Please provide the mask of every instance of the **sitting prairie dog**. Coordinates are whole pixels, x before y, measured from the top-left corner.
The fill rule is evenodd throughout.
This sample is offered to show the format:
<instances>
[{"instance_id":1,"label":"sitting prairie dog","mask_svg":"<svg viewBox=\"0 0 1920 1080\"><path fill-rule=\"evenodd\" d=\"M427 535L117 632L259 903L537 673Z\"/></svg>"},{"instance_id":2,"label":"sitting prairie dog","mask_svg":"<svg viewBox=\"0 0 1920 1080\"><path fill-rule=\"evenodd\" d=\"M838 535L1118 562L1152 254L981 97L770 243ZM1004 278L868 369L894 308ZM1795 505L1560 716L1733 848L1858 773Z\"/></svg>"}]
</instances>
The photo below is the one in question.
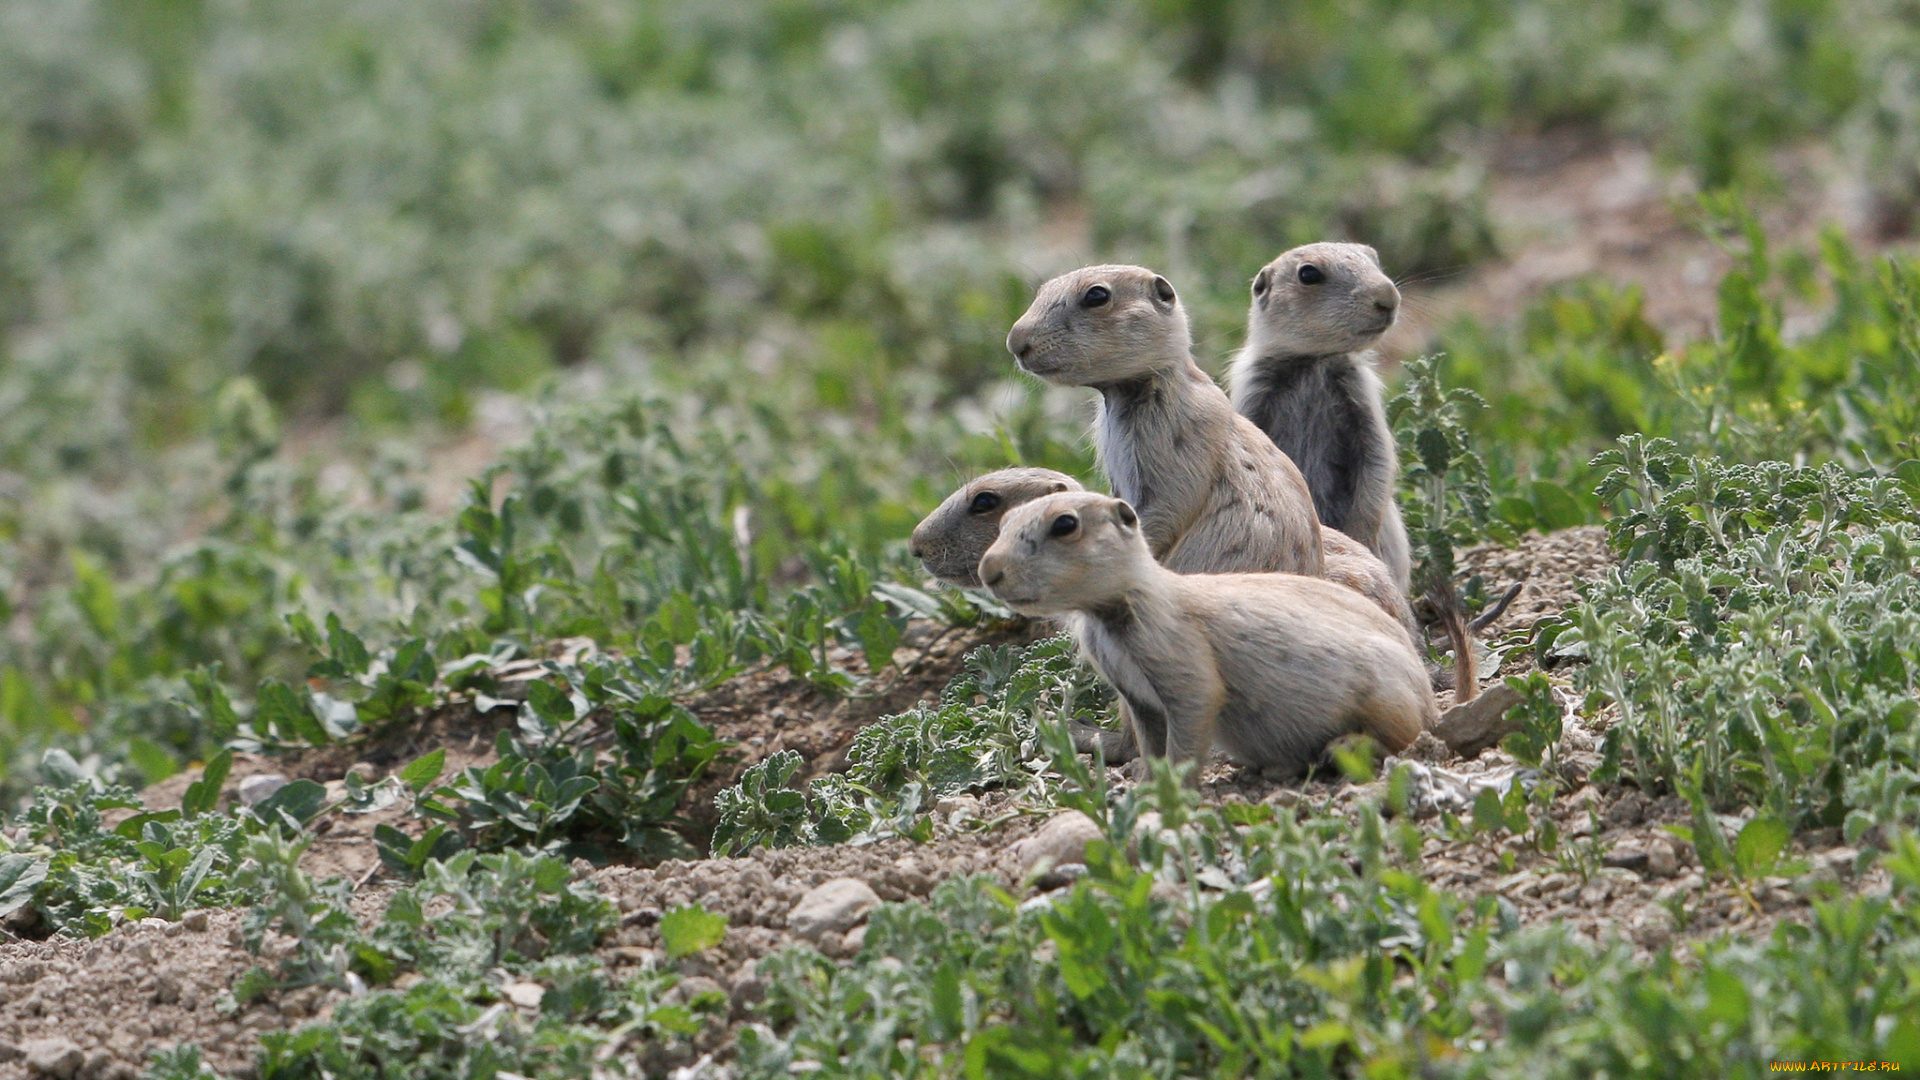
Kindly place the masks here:
<instances>
[{"instance_id":1,"label":"sitting prairie dog","mask_svg":"<svg viewBox=\"0 0 1920 1080\"><path fill-rule=\"evenodd\" d=\"M1069 492L1037 498L1005 515L1000 535L983 556L977 572L990 592L1016 610L1031 615L1070 615L1074 634L1094 665L1127 703L1142 752L1204 762L1216 737L1229 756L1242 764L1289 773L1304 771L1334 738L1355 732L1370 735L1392 752L1404 748L1436 719L1435 703L1419 658L1395 621L1355 592L1324 580L1287 574L1178 574L1155 562L1145 539L1143 521L1125 501L1090 492Z\"/></svg>"},{"instance_id":2,"label":"sitting prairie dog","mask_svg":"<svg viewBox=\"0 0 1920 1080\"><path fill-rule=\"evenodd\" d=\"M1048 281L1008 334L1007 345L1024 370L1052 383L1098 389L1102 397L1093 436L1097 455L1115 493L1136 507L1151 553L1175 572L1280 571L1319 577L1323 569L1321 537L1308 487L1298 468L1253 424L1236 413L1229 398L1192 360L1188 316L1167 279L1138 266L1105 265L1083 268Z\"/></svg>"},{"instance_id":3,"label":"sitting prairie dog","mask_svg":"<svg viewBox=\"0 0 1920 1080\"><path fill-rule=\"evenodd\" d=\"M981 587L976 570L981 557L999 534L1002 517L1016 507L1044 495L1085 490L1075 478L1053 470L1029 467L1002 469L967 481L915 527L908 550L938 580L959 587ZM1385 565L1362 545L1345 534L1321 525L1324 578L1360 592L1407 628L1417 642L1417 627L1407 600Z\"/></svg>"},{"instance_id":4,"label":"sitting prairie dog","mask_svg":"<svg viewBox=\"0 0 1920 1080\"><path fill-rule=\"evenodd\" d=\"M1227 380L1234 406L1287 454L1305 477L1319 520L1369 547L1390 567L1404 592L1409 586L1410 544L1394 498L1398 453L1383 407L1383 389L1368 351L1395 322L1401 299L1396 285L1383 273L1375 249L1357 243L1315 243L1289 250L1264 267L1253 280L1247 340L1231 364Z\"/></svg>"}]
</instances>

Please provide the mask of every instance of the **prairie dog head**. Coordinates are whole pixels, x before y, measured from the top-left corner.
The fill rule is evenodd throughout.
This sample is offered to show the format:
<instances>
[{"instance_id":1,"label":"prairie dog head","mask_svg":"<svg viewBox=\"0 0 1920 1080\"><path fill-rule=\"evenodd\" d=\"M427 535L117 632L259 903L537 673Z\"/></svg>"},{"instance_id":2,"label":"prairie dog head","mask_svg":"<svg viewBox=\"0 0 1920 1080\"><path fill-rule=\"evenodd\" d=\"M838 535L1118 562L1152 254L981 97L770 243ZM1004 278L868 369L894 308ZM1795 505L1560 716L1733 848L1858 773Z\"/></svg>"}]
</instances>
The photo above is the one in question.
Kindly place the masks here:
<instances>
[{"instance_id":1,"label":"prairie dog head","mask_svg":"<svg viewBox=\"0 0 1920 1080\"><path fill-rule=\"evenodd\" d=\"M1352 352L1370 346L1394 325L1401 301L1399 290L1382 270L1376 250L1363 244L1324 242L1292 248L1262 268L1253 280L1248 345L1250 354L1327 355Z\"/></svg>"},{"instance_id":2,"label":"prairie dog head","mask_svg":"<svg viewBox=\"0 0 1920 1080\"><path fill-rule=\"evenodd\" d=\"M913 530L909 550L933 576L948 584L969 587L982 586L976 571L982 556L998 536L1003 516L1015 507L1049 494L1083 490L1076 479L1053 470L1025 467L1004 469L972 479L948 497Z\"/></svg>"},{"instance_id":3,"label":"prairie dog head","mask_svg":"<svg viewBox=\"0 0 1920 1080\"><path fill-rule=\"evenodd\" d=\"M1138 580L1142 566L1155 567L1135 511L1129 503L1100 493L1082 491L1050 495L1028 502L1005 515L999 536L981 559L977 574L994 596L1024 615L1046 615L1095 608L1124 594Z\"/></svg>"},{"instance_id":4,"label":"prairie dog head","mask_svg":"<svg viewBox=\"0 0 1920 1080\"><path fill-rule=\"evenodd\" d=\"M1170 282L1147 268L1123 265L1102 265L1079 269L1046 282L1025 314L1012 327L1006 342L1022 370L1059 385L1100 386L1138 379L1183 362L1190 352L1191 340L1187 316Z\"/></svg>"}]
</instances>

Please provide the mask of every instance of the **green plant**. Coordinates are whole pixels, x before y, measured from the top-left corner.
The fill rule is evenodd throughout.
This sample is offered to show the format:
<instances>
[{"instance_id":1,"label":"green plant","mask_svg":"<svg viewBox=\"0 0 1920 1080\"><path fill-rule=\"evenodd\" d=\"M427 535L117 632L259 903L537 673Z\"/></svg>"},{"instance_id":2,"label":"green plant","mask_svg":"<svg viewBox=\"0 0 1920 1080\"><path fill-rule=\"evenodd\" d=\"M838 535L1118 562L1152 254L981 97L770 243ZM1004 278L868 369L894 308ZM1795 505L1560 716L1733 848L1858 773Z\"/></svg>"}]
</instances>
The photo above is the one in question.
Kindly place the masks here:
<instances>
[{"instance_id":1,"label":"green plant","mask_svg":"<svg viewBox=\"0 0 1920 1080\"><path fill-rule=\"evenodd\" d=\"M927 835L931 825L922 815L938 799L961 792L996 787L1024 787L1044 799L1051 784L1041 730L1063 720L1096 723L1107 715L1112 697L1078 659L1069 638L1056 637L1027 648L985 647L968 656L966 670L948 685L939 704L884 718L860 730L848 751L846 772L810 781L803 792L790 787L801 763L791 751L776 754L744 771L740 781L715 797L720 819L712 841L715 854L741 853L754 847L842 843L861 835Z\"/></svg>"},{"instance_id":2,"label":"green plant","mask_svg":"<svg viewBox=\"0 0 1920 1080\"><path fill-rule=\"evenodd\" d=\"M426 814L461 823L473 844L487 851L515 845L592 855L603 860L618 849L651 862L690 850L676 831L681 795L727 747L682 707L630 680L621 668L608 662L582 666L550 665L568 689L540 678L527 683L528 700L519 707L516 728L502 731L495 741L499 760L487 767L472 766L418 804Z\"/></svg>"},{"instance_id":3,"label":"green plant","mask_svg":"<svg viewBox=\"0 0 1920 1080\"><path fill-rule=\"evenodd\" d=\"M1576 642L1588 663L1576 672L1576 684L1613 702L1621 717L1608 731L1601 777L1630 776L1643 788L1698 792L1715 809L1748 802L1792 827L1859 821L1859 828L1899 808L1915 763L1916 711L1908 693L1916 618L1913 567L1920 520L1903 486L1889 478L1849 475L1837 466L1733 465L1681 455L1671 443L1628 437L1596 462L1612 468L1600 492L1627 507L1608 527L1624 563L1547 633L1557 650ZM1880 777L1889 802L1876 802L1848 779L1867 772Z\"/></svg>"},{"instance_id":4,"label":"green plant","mask_svg":"<svg viewBox=\"0 0 1920 1080\"><path fill-rule=\"evenodd\" d=\"M0 857L0 905L11 910L31 905L43 930L98 937L120 922L155 915L176 921L187 908L245 902L257 894L238 872L244 854L248 824L236 818L209 812L204 796L181 811L146 812L135 792L57 766L48 770L56 783L36 788L33 800L18 818L18 833L9 853ZM136 810L111 829L105 825L107 813Z\"/></svg>"}]
</instances>

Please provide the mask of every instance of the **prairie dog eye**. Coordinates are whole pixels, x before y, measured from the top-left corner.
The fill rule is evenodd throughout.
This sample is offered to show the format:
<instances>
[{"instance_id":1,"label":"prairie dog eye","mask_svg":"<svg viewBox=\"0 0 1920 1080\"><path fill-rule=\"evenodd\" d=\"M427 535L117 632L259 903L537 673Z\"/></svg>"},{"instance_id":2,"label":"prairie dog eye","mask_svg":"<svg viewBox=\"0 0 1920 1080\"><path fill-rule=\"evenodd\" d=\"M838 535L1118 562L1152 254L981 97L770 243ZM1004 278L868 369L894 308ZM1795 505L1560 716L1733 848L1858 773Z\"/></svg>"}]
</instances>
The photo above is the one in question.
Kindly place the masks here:
<instances>
[{"instance_id":1,"label":"prairie dog eye","mask_svg":"<svg viewBox=\"0 0 1920 1080\"><path fill-rule=\"evenodd\" d=\"M1002 500L998 494L992 491L983 491L975 495L970 504L969 511L974 514L981 514L989 512L1000 507Z\"/></svg>"},{"instance_id":2,"label":"prairie dog eye","mask_svg":"<svg viewBox=\"0 0 1920 1080\"><path fill-rule=\"evenodd\" d=\"M1084 308L1094 308L1104 305L1109 301L1111 294L1109 289L1103 285L1093 285L1084 292L1080 300L1080 305Z\"/></svg>"},{"instance_id":3,"label":"prairie dog eye","mask_svg":"<svg viewBox=\"0 0 1920 1080\"><path fill-rule=\"evenodd\" d=\"M1325 275L1318 267L1312 264L1304 264L1297 270L1297 278L1300 283L1307 285L1313 285L1321 283L1325 280Z\"/></svg>"},{"instance_id":4,"label":"prairie dog eye","mask_svg":"<svg viewBox=\"0 0 1920 1080\"><path fill-rule=\"evenodd\" d=\"M1270 270L1264 268L1256 276L1252 284L1252 293L1257 298L1264 296L1269 288Z\"/></svg>"},{"instance_id":5,"label":"prairie dog eye","mask_svg":"<svg viewBox=\"0 0 1920 1080\"><path fill-rule=\"evenodd\" d=\"M1050 536L1056 538L1068 536L1075 532L1079 526L1079 519L1074 514L1063 514L1056 517L1051 524L1049 531Z\"/></svg>"}]
</instances>

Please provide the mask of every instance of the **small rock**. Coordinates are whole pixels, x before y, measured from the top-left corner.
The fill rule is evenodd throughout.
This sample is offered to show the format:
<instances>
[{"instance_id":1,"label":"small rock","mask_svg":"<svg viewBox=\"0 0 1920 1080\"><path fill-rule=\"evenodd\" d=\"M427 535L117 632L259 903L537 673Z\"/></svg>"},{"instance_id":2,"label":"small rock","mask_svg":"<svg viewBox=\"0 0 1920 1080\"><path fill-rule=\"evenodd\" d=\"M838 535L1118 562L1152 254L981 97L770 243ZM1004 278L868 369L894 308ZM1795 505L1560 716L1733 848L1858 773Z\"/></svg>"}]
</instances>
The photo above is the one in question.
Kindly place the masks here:
<instances>
[{"instance_id":1,"label":"small rock","mask_svg":"<svg viewBox=\"0 0 1920 1080\"><path fill-rule=\"evenodd\" d=\"M1438 764L1453 758L1453 751L1439 738L1429 731L1422 731L1413 742L1400 753L1401 758L1433 764Z\"/></svg>"},{"instance_id":2,"label":"small rock","mask_svg":"<svg viewBox=\"0 0 1920 1080\"><path fill-rule=\"evenodd\" d=\"M1857 849L1850 847L1838 847L1827 851L1818 857L1818 861L1831 871L1837 877L1845 881L1853 877L1859 854Z\"/></svg>"},{"instance_id":3,"label":"small rock","mask_svg":"<svg viewBox=\"0 0 1920 1080\"><path fill-rule=\"evenodd\" d=\"M683 978L663 995L663 1000L669 1004L689 1004L697 999L710 994L717 995L724 1000L729 996L716 980L705 976L695 975Z\"/></svg>"},{"instance_id":4,"label":"small rock","mask_svg":"<svg viewBox=\"0 0 1920 1080\"><path fill-rule=\"evenodd\" d=\"M765 1000L766 991L765 983L755 974L749 973L736 980L730 995L730 1011L735 1018L745 1017L754 1006Z\"/></svg>"},{"instance_id":5,"label":"small rock","mask_svg":"<svg viewBox=\"0 0 1920 1080\"><path fill-rule=\"evenodd\" d=\"M29 984L38 981L45 973L45 964L35 961L19 961L0 968L0 982L19 985Z\"/></svg>"},{"instance_id":6,"label":"small rock","mask_svg":"<svg viewBox=\"0 0 1920 1080\"><path fill-rule=\"evenodd\" d=\"M516 982L506 986L503 991L508 1000L514 1005L528 1009L538 1009L546 991L545 987L540 984L531 982Z\"/></svg>"},{"instance_id":7,"label":"small rock","mask_svg":"<svg viewBox=\"0 0 1920 1080\"><path fill-rule=\"evenodd\" d=\"M286 785L288 781L285 776L275 773L263 773L243 778L238 785L238 793L240 801L244 806L253 807L263 802Z\"/></svg>"},{"instance_id":8,"label":"small rock","mask_svg":"<svg viewBox=\"0 0 1920 1080\"><path fill-rule=\"evenodd\" d=\"M1628 828L1639 825L1646 815L1648 803L1645 797L1638 791L1628 790L1602 813L1602 819L1609 828Z\"/></svg>"},{"instance_id":9,"label":"small rock","mask_svg":"<svg viewBox=\"0 0 1920 1080\"><path fill-rule=\"evenodd\" d=\"M925 896L931 891L934 883L915 858L907 855L883 871L883 876L887 883L903 893L910 895Z\"/></svg>"},{"instance_id":10,"label":"small rock","mask_svg":"<svg viewBox=\"0 0 1920 1080\"><path fill-rule=\"evenodd\" d=\"M1070 885L1087 874L1087 867L1081 863L1068 863L1049 868L1035 875L1032 879L1036 888L1047 891L1053 891Z\"/></svg>"},{"instance_id":11,"label":"small rock","mask_svg":"<svg viewBox=\"0 0 1920 1080\"><path fill-rule=\"evenodd\" d=\"M935 806L935 815L947 821L949 825L957 826L966 821L976 819L980 816L981 802L977 797L969 795L960 795L939 799Z\"/></svg>"},{"instance_id":12,"label":"small rock","mask_svg":"<svg viewBox=\"0 0 1920 1080\"><path fill-rule=\"evenodd\" d=\"M1646 872L1650 863L1650 853L1633 840L1622 840L1603 858L1603 865L1607 867L1625 869L1636 872Z\"/></svg>"},{"instance_id":13,"label":"small rock","mask_svg":"<svg viewBox=\"0 0 1920 1080\"><path fill-rule=\"evenodd\" d=\"M1294 807L1301 803L1303 796L1299 790L1292 788L1279 788L1268 793L1263 799L1263 803L1279 808L1289 808Z\"/></svg>"},{"instance_id":14,"label":"small rock","mask_svg":"<svg viewBox=\"0 0 1920 1080\"><path fill-rule=\"evenodd\" d=\"M27 1040L21 1045L28 1072L36 1075L53 1077L57 1080L74 1080L85 1060L85 1055L78 1045L66 1038L52 1037Z\"/></svg>"},{"instance_id":15,"label":"small rock","mask_svg":"<svg viewBox=\"0 0 1920 1080\"><path fill-rule=\"evenodd\" d=\"M868 924L863 923L846 932L843 939L843 947L846 954L851 955L857 954L864 947L864 941L868 928Z\"/></svg>"},{"instance_id":16,"label":"small rock","mask_svg":"<svg viewBox=\"0 0 1920 1080\"><path fill-rule=\"evenodd\" d=\"M627 912L622 918L620 924L622 928L635 927L650 927L658 924L664 914L656 907L640 907Z\"/></svg>"},{"instance_id":17,"label":"small rock","mask_svg":"<svg viewBox=\"0 0 1920 1080\"><path fill-rule=\"evenodd\" d=\"M0 1063L11 1062L23 1056L21 1048L10 1042L0 1039Z\"/></svg>"},{"instance_id":18,"label":"small rock","mask_svg":"<svg viewBox=\"0 0 1920 1080\"><path fill-rule=\"evenodd\" d=\"M187 912L181 920L181 924L187 931L196 932L203 932L208 928L210 915L208 911L204 909Z\"/></svg>"},{"instance_id":19,"label":"small rock","mask_svg":"<svg viewBox=\"0 0 1920 1080\"><path fill-rule=\"evenodd\" d=\"M1015 846L1016 858L1023 878L1069 863L1085 864L1088 843L1104 837L1103 831L1093 820L1080 811L1067 811L1055 815L1044 824L1040 830Z\"/></svg>"},{"instance_id":20,"label":"small rock","mask_svg":"<svg viewBox=\"0 0 1920 1080\"><path fill-rule=\"evenodd\" d=\"M1496 745L1508 734L1521 729L1521 720L1507 717L1508 712L1523 699L1521 695L1503 682L1487 688L1475 698L1446 710L1433 725L1432 733L1458 756L1471 759Z\"/></svg>"},{"instance_id":21,"label":"small rock","mask_svg":"<svg viewBox=\"0 0 1920 1080\"><path fill-rule=\"evenodd\" d=\"M1679 854L1671 840L1664 837L1658 837L1649 843L1647 849L1648 860L1645 872L1650 877L1666 879L1674 877L1678 872L1680 863Z\"/></svg>"},{"instance_id":22,"label":"small rock","mask_svg":"<svg viewBox=\"0 0 1920 1080\"><path fill-rule=\"evenodd\" d=\"M823 883L807 892L788 913L788 927L797 935L820 945L827 935L841 935L863 919L868 912L880 903L880 898L866 882L857 878L836 878Z\"/></svg>"}]
</instances>

